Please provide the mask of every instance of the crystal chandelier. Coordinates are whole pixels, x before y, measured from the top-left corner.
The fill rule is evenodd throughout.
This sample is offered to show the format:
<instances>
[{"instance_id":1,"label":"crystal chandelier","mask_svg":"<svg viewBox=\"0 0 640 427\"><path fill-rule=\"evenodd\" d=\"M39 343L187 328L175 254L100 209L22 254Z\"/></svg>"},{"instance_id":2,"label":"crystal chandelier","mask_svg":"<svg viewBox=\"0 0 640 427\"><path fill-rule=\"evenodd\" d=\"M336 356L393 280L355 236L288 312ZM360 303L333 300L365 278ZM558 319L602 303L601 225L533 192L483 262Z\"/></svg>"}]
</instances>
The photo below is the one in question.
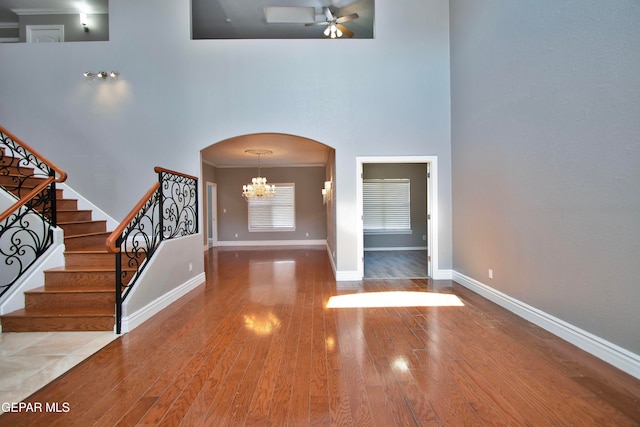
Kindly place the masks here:
<instances>
[{"instance_id":1,"label":"crystal chandelier","mask_svg":"<svg viewBox=\"0 0 640 427\"><path fill-rule=\"evenodd\" d=\"M269 185L266 178L260 176L260 157L263 155L271 155L273 151L261 149L250 149L245 151L245 153L259 156L258 157L258 176L253 178L249 184L243 185L243 195L247 201L253 199L271 198L275 193L275 185Z\"/></svg>"}]
</instances>

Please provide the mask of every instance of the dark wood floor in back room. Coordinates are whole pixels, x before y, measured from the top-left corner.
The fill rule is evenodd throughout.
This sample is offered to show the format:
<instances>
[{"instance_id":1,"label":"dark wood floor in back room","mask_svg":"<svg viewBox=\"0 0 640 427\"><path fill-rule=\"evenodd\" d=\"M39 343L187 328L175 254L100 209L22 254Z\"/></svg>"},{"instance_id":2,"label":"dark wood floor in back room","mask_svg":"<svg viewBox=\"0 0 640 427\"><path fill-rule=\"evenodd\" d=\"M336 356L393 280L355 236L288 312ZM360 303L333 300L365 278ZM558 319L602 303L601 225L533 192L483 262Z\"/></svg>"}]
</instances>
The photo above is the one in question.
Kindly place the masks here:
<instances>
[{"instance_id":1,"label":"dark wood floor in back room","mask_svg":"<svg viewBox=\"0 0 640 427\"><path fill-rule=\"evenodd\" d=\"M67 413L10 413L0 416L1 426L132 426L136 425L203 426L495 426L640 426L640 382L450 281L419 279L376 280L336 284L325 249L308 248L300 249L237 250L228 248L209 251L206 255L207 285L201 286L141 326L118 339L26 400L33 403L56 402L68 404ZM333 305L343 303L350 307L327 308L330 297L357 293L359 298L345 297L330 300ZM384 292L381 299L372 300L375 292Z\"/></svg>"}]
</instances>

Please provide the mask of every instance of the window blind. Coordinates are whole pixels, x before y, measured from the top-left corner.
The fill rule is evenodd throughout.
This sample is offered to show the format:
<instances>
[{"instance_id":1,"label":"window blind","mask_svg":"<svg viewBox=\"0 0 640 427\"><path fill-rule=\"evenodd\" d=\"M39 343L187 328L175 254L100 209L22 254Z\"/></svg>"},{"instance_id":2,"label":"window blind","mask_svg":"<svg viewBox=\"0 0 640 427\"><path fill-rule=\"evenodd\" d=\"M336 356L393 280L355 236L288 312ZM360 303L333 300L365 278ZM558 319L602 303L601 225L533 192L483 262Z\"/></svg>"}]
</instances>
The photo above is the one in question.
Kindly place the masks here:
<instances>
[{"instance_id":1,"label":"window blind","mask_svg":"<svg viewBox=\"0 0 640 427\"><path fill-rule=\"evenodd\" d=\"M275 195L267 199L252 199L248 201L248 230L251 232L276 231L295 231L295 183L285 183L283 184L275 184Z\"/></svg>"},{"instance_id":2,"label":"window blind","mask_svg":"<svg viewBox=\"0 0 640 427\"><path fill-rule=\"evenodd\" d=\"M410 231L411 227L410 210L410 179L365 179L363 182L363 196L364 230L371 232L379 232Z\"/></svg>"}]
</instances>

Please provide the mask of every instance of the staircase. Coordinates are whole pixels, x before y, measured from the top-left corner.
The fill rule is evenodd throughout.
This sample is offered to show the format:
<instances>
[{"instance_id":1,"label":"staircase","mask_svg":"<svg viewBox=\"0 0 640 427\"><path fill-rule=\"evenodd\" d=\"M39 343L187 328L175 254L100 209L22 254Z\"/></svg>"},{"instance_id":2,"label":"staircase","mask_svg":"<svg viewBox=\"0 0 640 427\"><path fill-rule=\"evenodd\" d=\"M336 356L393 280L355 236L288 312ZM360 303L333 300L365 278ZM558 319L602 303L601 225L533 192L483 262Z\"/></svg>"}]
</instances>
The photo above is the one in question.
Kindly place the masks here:
<instances>
[{"instance_id":1,"label":"staircase","mask_svg":"<svg viewBox=\"0 0 640 427\"><path fill-rule=\"evenodd\" d=\"M79 210L75 199L64 199L62 190L56 189L57 225L64 230L65 258L65 266L44 271L45 278L43 286L25 292L25 308L0 317L3 332L56 331L114 331L115 315L115 264L114 255L106 250L105 242L109 234L106 230L106 220L94 221L90 210ZM28 179L23 186L36 187L38 178ZM131 278L130 270L126 275ZM3 179L8 182L9 177Z\"/></svg>"}]
</instances>

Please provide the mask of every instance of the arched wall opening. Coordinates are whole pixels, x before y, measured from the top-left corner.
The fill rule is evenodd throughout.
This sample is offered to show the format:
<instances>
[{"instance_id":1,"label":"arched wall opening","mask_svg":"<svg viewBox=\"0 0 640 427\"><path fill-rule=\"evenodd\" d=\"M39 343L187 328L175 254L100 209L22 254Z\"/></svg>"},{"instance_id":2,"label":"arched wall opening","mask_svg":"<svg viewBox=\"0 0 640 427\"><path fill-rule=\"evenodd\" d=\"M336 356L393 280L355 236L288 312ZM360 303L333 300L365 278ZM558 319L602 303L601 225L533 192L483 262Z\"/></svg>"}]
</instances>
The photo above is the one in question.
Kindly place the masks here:
<instances>
[{"instance_id":1,"label":"arched wall opening","mask_svg":"<svg viewBox=\"0 0 640 427\"><path fill-rule=\"evenodd\" d=\"M325 245L335 272L336 262L336 210L333 196L336 190L335 173L335 149L323 143L301 136L278 133L257 133L236 136L219 141L201 150L202 203L200 209L202 217L204 250L217 246L300 246ZM259 171L269 184L293 183L295 187L295 229L285 231L249 231L247 202L243 196L242 187L256 177ZM269 153L258 156L247 151L263 150Z\"/></svg>"}]
</instances>

